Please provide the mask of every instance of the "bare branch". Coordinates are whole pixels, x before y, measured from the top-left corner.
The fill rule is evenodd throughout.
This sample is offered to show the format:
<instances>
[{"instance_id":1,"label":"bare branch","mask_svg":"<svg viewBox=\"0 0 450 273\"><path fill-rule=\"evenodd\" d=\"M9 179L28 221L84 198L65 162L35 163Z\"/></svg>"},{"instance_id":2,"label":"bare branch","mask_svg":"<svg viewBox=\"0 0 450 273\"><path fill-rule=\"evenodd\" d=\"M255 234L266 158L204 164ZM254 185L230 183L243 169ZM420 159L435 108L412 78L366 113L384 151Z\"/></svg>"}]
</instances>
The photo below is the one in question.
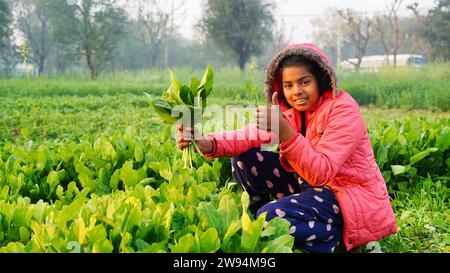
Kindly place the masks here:
<instances>
[{"instance_id":1,"label":"bare branch","mask_svg":"<svg viewBox=\"0 0 450 273\"><path fill-rule=\"evenodd\" d=\"M368 17L363 18L358 16L357 17L355 12L349 9L344 10L337 10L338 14L345 20L350 28L350 33L349 35L351 40L357 49L356 55L357 61L356 63L350 62L359 71L361 63L367 49L370 38L370 29L372 22Z\"/></svg>"}]
</instances>

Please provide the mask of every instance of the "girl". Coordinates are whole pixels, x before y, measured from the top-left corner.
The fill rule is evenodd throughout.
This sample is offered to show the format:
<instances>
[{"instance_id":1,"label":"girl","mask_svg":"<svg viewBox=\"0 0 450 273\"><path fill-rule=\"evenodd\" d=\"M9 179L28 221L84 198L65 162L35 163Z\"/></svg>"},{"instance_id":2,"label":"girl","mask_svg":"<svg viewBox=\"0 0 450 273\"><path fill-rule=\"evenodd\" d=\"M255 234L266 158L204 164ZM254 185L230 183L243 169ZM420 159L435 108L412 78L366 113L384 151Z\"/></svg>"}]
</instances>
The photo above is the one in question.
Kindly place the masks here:
<instances>
[{"instance_id":1,"label":"girl","mask_svg":"<svg viewBox=\"0 0 450 273\"><path fill-rule=\"evenodd\" d=\"M279 105L280 109L278 116L273 117L272 106L258 108L256 125L250 125L238 131L213 133L195 140L205 157L232 157L233 176L248 193L251 199L251 209L257 215L267 211L266 220L276 217L282 217L291 223L290 233L294 236L296 246L305 250L316 252L332 252L342 240L347 251L371 241L377 241L386 236L397 232L397 227L384 180L376 163L365 123L357 103L347 92L337 89L337 81L335 73L328 59L319 48L311 44L300 44L290 46L278 54L267 66L265 78L265 93L270 105ZM270 131L273 138L276 132L279 142L279 154L261 150L262 138L252 139L248 136L259 135L264 131ZM177 127L179 131L178 146L181 150L191 143L192 128L183 128L182 124ZM278 122L278 126L270 122L274 120Z\"/></svg>"}]
</instances>

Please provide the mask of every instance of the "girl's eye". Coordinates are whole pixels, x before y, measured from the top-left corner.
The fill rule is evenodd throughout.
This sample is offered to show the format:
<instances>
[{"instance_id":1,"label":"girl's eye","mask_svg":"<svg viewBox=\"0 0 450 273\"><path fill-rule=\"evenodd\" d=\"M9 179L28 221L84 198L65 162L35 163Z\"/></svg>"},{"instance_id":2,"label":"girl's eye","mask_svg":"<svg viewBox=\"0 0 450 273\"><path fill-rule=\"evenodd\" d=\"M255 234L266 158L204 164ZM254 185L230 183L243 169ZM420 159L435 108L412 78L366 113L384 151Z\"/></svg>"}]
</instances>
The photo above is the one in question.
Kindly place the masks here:
<instances>
[{"instance_id":1,"label":"girl's eye","mask_svg":"<svg viewBox=\"0 0 450 273\"><path fill-rule=\"evenodd\" d=\"M305 86L309 84L309 80L304 80L306 81L302 81L299 83L303 86Z\"/></svg>"},{"instance_id":2,"label":"girl's eye","mask_svg":"<svg viewBox=\"0 0 450 273\"><path fill-rule=\"evenodd\" d=\"M291 85L285 85L284 88L289 89L293 86Z\"/></svg>"}]
</instances>

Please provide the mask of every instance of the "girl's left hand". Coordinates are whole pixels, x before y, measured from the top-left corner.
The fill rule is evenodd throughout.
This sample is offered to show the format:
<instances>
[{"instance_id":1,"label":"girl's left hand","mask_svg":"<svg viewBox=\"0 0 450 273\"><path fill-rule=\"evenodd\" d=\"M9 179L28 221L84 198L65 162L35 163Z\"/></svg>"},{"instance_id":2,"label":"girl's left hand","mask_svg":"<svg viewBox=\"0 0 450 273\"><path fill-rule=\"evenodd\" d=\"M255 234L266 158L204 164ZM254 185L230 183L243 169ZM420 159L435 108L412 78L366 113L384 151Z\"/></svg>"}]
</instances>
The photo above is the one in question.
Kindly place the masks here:
<instances>
[{"instance_id":1,"label":"girl's left hand","mask_svg":"<svg viewBox=\"0 0 450 273\"><path fill-rule=\"evenodd\" d=\"M277 98L278 92L274 92L272 96L272 105L259 107L257 109L256 116L256 120L257 128L261 130L269 131L277 133L280 137L280 141L287 141L295 133L292 129L285 118L283 117L279 107L278 99Z\"/></svg>"}]
</instances>

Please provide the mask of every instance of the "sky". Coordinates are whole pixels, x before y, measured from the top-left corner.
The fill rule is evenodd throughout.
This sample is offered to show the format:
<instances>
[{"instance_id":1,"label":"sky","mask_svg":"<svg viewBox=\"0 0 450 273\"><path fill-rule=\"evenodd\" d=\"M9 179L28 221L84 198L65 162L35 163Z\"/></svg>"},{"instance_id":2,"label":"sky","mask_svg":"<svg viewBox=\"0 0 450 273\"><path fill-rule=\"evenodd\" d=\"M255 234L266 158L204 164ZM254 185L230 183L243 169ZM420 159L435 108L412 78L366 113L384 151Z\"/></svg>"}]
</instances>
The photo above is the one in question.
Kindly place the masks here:
<instances>
[{"instance_id":1,"label":"sky","mask_svg":"<svg viewBox=\"0 0 450 273\"><path fill-rule=\"evenodd\" d=\"M323 17L327 8L335 7L338 8L351 8L369 15L379 12L384 12L393 0L315 0L276 0L277 7L274 13L277 22L284 20L286 29L288 33L292 33L290 42L312 42L311 37L313 30L310 21L315 17ZM178 14L185 10L184 16L178 18L175 22L178 30L182 36L192 39L197 39L199 35L195 29L195 24L201 19L202 13L202 4L206 0L173 0L175 7L179 6L181 2L185 1L185 4ZM406 6L414 2L419 2L419 9L423 12L434 6L434 0L404 0L399 13L410 16L413 14L405 8ZM159 6L166 10L170 10L172 0L156 0ZM128 8L133 8L132 0L128 0Z\"/></svg>"}]
</instances>

